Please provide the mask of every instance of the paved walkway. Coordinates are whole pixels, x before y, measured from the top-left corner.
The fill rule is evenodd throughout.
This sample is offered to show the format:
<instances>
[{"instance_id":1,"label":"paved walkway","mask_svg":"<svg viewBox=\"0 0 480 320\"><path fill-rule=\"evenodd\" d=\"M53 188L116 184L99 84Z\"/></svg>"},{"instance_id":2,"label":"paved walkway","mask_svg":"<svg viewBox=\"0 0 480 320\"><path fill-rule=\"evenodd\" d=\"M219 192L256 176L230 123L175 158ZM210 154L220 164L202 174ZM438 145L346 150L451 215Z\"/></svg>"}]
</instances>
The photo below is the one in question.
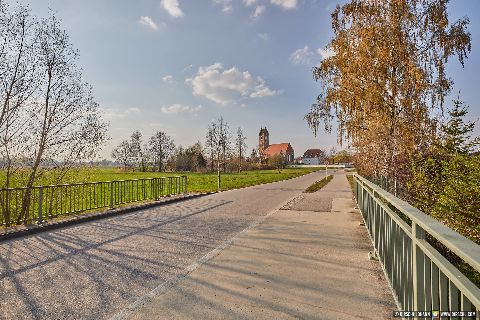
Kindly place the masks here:
<instances>
[{"instance_id":1,"label":"paved walkway","mask_svg":"<svg viewBox=\"0 0 480 320\"><path fill-rule=\"evenodd\" d=\"M313 173L294 179L225 192L133 212L117 216L83 223L0 242L0 319L73 319L92 320L109 319L162 284L170 283L184 275L186 270L214 249L230 240L253 223L301 192L320 177L320 173Z\"/></svg>"},{"instance_id":2,"label":"paved walkway","mask_svg":"<svg viewBox=\"0 0 480 320\"><path fill-rule=\"evenodd\" d=\"M313 194L303 194L268 216L263 222L241 234L226 248L171 286L158 287L116 318L145 319L389 319L396 307L379 263L368 259L368 252L373 249L365 228L359 225L361 215L356 211L347 179L343 173L338 173L325 188Z\"/></svg>"}]
</instances>

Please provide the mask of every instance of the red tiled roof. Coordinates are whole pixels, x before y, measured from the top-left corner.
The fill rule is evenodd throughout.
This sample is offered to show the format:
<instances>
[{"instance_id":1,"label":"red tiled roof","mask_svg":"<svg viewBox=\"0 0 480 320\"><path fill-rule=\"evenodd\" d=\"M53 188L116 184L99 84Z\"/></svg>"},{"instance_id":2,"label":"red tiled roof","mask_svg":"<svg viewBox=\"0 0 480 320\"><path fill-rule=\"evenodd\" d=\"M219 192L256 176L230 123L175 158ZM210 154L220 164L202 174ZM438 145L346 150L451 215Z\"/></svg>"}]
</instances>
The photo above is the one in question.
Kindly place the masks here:
<instances>
[{"instance_id":1,"label":"red tiled roof","mask_svg":"<svg viewBox=\"0 0 480 320\"><path fill-rule=\"evenodd\" d=\"M267 148L264 151L265 156L267 157L282 153L284 154L289 153L293 153L294 151L290 144L291 143L282 143L278 144L273 144L271 145Z\"/></svg>"},{"instance_id":2,"label":"red tiled roof","mask_svg":"<svg viewBox=\"0 0 480 320\"><path fill-rule=\"evenodd\" d=\"M303 157L306 158L314 158L319 157L322 152L321 149L309 149L304 153Z\"/></svg>"}]
</instances>

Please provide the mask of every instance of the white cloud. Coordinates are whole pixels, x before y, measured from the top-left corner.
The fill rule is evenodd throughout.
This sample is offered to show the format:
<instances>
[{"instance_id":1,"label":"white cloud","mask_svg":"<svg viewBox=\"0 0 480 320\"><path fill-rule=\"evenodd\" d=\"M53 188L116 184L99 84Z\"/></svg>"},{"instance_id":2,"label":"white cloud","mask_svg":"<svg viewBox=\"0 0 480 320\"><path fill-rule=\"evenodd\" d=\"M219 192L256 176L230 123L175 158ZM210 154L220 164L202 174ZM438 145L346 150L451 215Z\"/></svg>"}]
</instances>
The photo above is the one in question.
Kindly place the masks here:
<instances>
[{"instance_id":1,"label":"white cloud","mask_svg":"<svg viewBox=\"0 0 480 320\"><path fill-rule=\"evenodd\" d=\"M132 108L127 108L125 112L125 114L127 114L138 113L142 112L140 111L142 110L136 107L130 107Z\"/></svg>"},{"instance_id":2,"label":"white cloud","mask_svg":"<svg viewBox=\"0 0 480 320\"><path fill-rule=\"evenodd\" d=\"M298 1L296 0L271 0L270 2L281 7L286 10L290 9L294 9L297 7Z\"/></svg>"},{"instance_id":3,"label":"white cloud","mask_svg":"<svg viewBox=\"0 0 480 320\"><path fill-rule=\"evenodd\" d=\"M256 35L261 39L266 41L269 40L269 36L268 33L260 33Z\"/></svg>"},{"instance_id":4,"label":"white cloud","mask_svg":"<svg viewBox=\"0 0 480 320\"><path fill-rule=\"evenodd\" d=\"M173 76L171 75L167 75L163 77L162 76L162 81L168 83L172 83L173 81Z\"/></svg>"},{"instance_id":5,"label":"white cloud","mask_svg":"<svg viewBox=\"0 0 480 320\"><path fill-rule=\"evenodd\" d=\"M229 13L233 11L233 6L231 5L224 5L222 9L222 12L227 13Z\"/></svg>"},{"instance_id":6,"label":"white cloud","mask_svg":"<svg viewBox=\"0 0 480 320\"><path fill-rule=\"evenodd\" d=\"M247 6L251 6L257 3L257 0L243 0L243 4L244 2L245 6L249 7Z\"/></svg>"},{"instance_id":7,"label":"white cloud","mask_svg":"<svg viewBox=\"0 0 480 320\"><path fill-rule=\"evenodd\" d=\"M145 26L153 30L157 31L159 28L158 26L150 17L146 16L141 16L139 20L139 22L140 24Z\"/></svg>"},{"instance_id":8,"label":"white cloud","mask_svg":"<svg viewBox=\"0 0 480 320\"><path fill-rule=\"evenodd\" d=\"M266 87L265 82L261 77L257 77L257 83L254 90L250 95L251 98L259 98L276 95L281 93L281 91L279 91L271 90L267 85Z\"/></svg>"},{"instance_id":9,"label":"white cloud","mask_svg":"<svg viewBox=\"0 0 480 320\"><path fill-rule=\"evenodd\" d=\"M305 47L301 49L297 49L296 51L291 54L290 59L293 64L307 64L311 63L311 60L313 56L313 53L309 48L307 44Z\"/></svg>"},{"instance_id":10,"label":"white cloud","mask_svg":"<svg viewBox=\"0 0 480 320\"><path fill-rule=\"evenodd\" d=\"M322 58L322 59L326 59L335 55L335 52L330 48L325 49L321 48L319 48L318 47L317 52Z\"/></svg>"},{"instance_id":11,"label":"white cloud","mask_svg":"<svg viewBox=\"0 0 480 320\"><path fill-rule=\"evenodd\" d=\"M141 109L136 107L131 107L126 109L112 108L101 108L100 111L101 112L104 119L110 120L114 120L126 118L128 115L141 113Z\"/></svg>"},{"instance_id":12,"label":"white cloud","mask_svg":"<svg viewBox=\"0 0 480 320\"><path fill-rule=\"evenodd\" d=\"M264 5L257 5L255 9L253 13L252 13L250 17L253 19L255 19L257 18L265 12L266 8Z\"/></svg>"},{"instance_id":13,"label":"white cloud","mask_svg":"<svg viewBox=\"0 0 480 320\"><path fill-rule=\"evenodd\" d=\"M180 9L178 0L161 0L161 7L168 12L171 16L176 18L181 17L184 15L183 11Z\"/></svg>"},{"instance_id":14,"label":"white cloud","mask_svg":"<svg viewBox=\"0 0 480 320\"><path fill-rule=\"evenodd\" d=\"M172 114L185 113L183 112L195 114L197 112L202 109L202 105L198 105L197 107L192 107L187 105L179 104L172 104L174 105L167 106L163 106L161 107L161 111L166 114Z\"/></svg>"},{"instance_id":15,"label":"white cloud","mask_svg":"<svg viewBox=\"0 0 480 320\"><path fill-rule=\"evenodd\" d=\"M259 98L279 94L280 92L269 88L261 77L253 78L249 71L241 71L235 67L226 70L221 63L216 63L206 67L200 67L197 74L194 78L187 79L186 82L192 85L194 95L204 97L219 104L224 105L235 102L242 98L248 97L253 98Z\"/></svg>"},{"instance_id":16,"label":"white cloud","mask_svg":"<svg viewBox=\"0 0 480 320\"><path fill-rule=\"evenodd\" d=\"M233 1L231 0L213 0L214 3L222 6L222 12L227 13L229 13L233 11L233 7L231 3Z\"/></svg>"}]
</instances>

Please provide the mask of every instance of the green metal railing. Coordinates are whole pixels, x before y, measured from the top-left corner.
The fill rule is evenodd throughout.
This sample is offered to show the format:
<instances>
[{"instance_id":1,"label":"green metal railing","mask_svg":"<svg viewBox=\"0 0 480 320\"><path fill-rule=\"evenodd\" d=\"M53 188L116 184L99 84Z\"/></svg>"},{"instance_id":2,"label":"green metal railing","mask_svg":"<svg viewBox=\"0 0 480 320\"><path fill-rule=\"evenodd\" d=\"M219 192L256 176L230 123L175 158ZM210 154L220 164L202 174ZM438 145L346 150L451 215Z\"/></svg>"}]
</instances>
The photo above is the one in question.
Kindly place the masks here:
<instances>
[{"instance_id":1,"label":"green metal railing","mask_svg":"<svg viewBox=\"0 0 480 320\"><path fill-rule=\"evenodd\" d=\"M187 192L187 176L182 176L154 178L71 184L38 186L30 188L18 188L0 189L0 207L1 211L0 226L7 226L15 224L41 223L49 219L62 215L69 215L104 208L113 208L120 205L147 200L157 200L163 197Z\"/></svg>"},{"instance_id":2,"label":"green metal railing","mask_svg":"<svg viewBox=\"0 0 480 320\"><path fill-rule=\"evenodd\" d=\"M459 234L405 202L358 175L354 175L354 194L378 257L381 262L397 302L399 310L420 311L476 311L476 319L480 318L479 312L480 306L480 289L466 277L439 252L427 242L426 236L429 235L455 254L480 273L480 246Z\"/></svg>"}]
</instances>

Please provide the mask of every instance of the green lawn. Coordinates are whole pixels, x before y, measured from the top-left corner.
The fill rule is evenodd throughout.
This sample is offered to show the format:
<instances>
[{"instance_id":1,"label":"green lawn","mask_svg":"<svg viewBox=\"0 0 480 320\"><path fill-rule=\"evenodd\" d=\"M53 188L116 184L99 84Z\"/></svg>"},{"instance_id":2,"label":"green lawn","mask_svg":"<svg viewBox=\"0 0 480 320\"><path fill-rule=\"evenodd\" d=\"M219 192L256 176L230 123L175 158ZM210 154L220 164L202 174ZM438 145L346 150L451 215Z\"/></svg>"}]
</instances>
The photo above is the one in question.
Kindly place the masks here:
<instances>
[{"instance_id":1,"label":"green lawn","mask_svg":"<svg viewBox=\"0 0 480 320\"><path fill-rule=\"evenodd\" d=\"M217 177L216 173L199 173L183 172L165 173L143 172L128 172L115 168L94 168L90 169L86 169L79 174L72 182L90 182L99 181L122 180L170 176L186 175L188 178L188 190L191 192L205 192L217 190ZM244 171L240 173L222 173L221 178L222 186L222 190L232 189L283 180L292 178L307 174L319 170L311 168L291 169L271 170Z\"/></svg>"},{"instance_id":2,"label":"green lawn","mask_svg":"<svg viewBox=\"0 0 480 320\"><path fill-rule=\"evenodd\" d=\"M102 210L112 204L116 207L123 205L155 198L175 191L178 186L174 183L165 185L157 181L156 184L139 182L131 183L77 185L65 187L59 187L35 188L29 195L30 201L24 203L24 190L9 190L8 202L2 202L2 215L0 215L0 226L8 226L12 224L32 223L38 221L42 213L42 221L61 216L75 214L97 210ZM179 173L126 172L117 168L81 168L73 171L60 182L68 184L90 182L99 182L125 180L132 180L142 178L153 178L186 175L188 180L187 192L211 192L217 190L217 173ZM246 171L239 173L230 173L222 174L222 190L232 189L289 179L313 172L315 169L295 169ZM45 173L35 186L59 185L52 178L54 174L50 171L50 177ZM25 212L25 203L29 204ZM174 189L169 189L172 185Z\"/></svg>"}]
</instances>

